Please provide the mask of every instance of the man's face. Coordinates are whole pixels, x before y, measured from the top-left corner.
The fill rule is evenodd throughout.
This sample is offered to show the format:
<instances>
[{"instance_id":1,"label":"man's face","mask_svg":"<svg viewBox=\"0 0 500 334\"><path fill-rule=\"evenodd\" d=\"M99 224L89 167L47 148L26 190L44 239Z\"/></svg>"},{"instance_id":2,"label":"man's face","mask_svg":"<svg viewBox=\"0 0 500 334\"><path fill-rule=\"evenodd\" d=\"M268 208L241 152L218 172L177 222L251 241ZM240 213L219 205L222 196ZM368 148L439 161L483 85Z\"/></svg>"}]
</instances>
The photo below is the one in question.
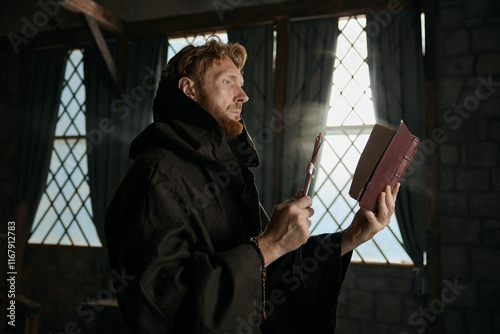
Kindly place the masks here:
<instances>
[{"instance_id":1,"label":"man's face","mask_svg":"<svg viewBox=\"0 0 500 334\"><path fill-rule=\"evenodd\" d=\"M240 114L242 110L242 104L248 101L248 97L242 89L243 83L243 77L234 64L229 58L225 57L220 64L216 63L205 73L204 82L200 87L197 102L209 113L216 119L225 132L228 139L236 138L243 131L243 125L240 121Z\"/></svg>"}]
</instances>

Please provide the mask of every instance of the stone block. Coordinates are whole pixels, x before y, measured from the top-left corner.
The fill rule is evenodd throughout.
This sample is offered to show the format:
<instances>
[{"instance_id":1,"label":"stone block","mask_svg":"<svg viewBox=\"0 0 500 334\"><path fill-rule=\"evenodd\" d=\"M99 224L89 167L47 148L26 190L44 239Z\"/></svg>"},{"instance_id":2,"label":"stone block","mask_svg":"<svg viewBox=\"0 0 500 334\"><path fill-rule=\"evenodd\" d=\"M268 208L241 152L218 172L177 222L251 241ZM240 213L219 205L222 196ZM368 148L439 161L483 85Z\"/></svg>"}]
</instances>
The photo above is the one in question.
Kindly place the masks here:
<instances>
[{"instance_id":1,"label":"stone block","mask_svg":"<svg viewBox=\"0 0 500 334\"><path fill-rule=\"evenodd\" d=\"M484 143L474 143L467 145L466 150L466 162L468 166L475 167L481 167L488 168L497 165L498 161L498 144L494 143L482 142Z\"/></svg>"},{"instance_id":2,"label":"stone block","mask_svg":"<svg viewBox=\"0 0 500 334\"><path fill-rule=\"evenodd\" d=\"M493 139L500 141L500 122L494 122L490 125L489 136Z\"/></svg>"},{"instance_id":3,"label":"stone block","mask_svg":"<svg viewBox=\"0 0 500 334\"><path fill-rule=\"evenodd\" d=\"M493 230L493 229L486 232L484 233L483 238L483 245L489 247L500 247L500 229L497 229Z\"/></svg>"},{"instance_id":4,"label":"stone block","mask_svg":"<svg viewBox=\"0 0 500 334\"><path fill-rule=\"evenodd\" d=\"M492 184L493 190L498 191L500 190L500 168L496 167L491 170L492 172Z\"/></svg>"},{"instance_id":5,"label":"stone block","mask_svg":"<svg viewBox=\"0 0 500 334\"><path fill-rule=\"evenodd\" d=\"M361 333L380 334L384 334L388 333L388 325L383 323L377 322L363 322L361 325Z\"/></svg>"},{"instance_id":6,"label":"stone block","mask_svg":"<svg viewBox=\"0 0 500 334\"><path fill-rule=\"evenodd\" d=\"M468 276L469 270L469 258L468 249L466 246L462 246L448 245L444 244L442 247L442 270L443 276L452 277L456 277L463 278Z\"/></svg>"},{"instance_id":7,"label":"stone block","mask_svg":"<svg viewBox=\"0 0 500 334\"><path fill-rule=\"evenodd\" d=\"M470 199L470 216L474 217L487 218L498 218L499 214L500 193L490 193L483 193L471 194Z\"/></svg>"},{"instance_id":8,"label":"stone block","mask_svg":"<svg viewBox=\"0 0 500 334\"><path fill-rule=\"evenodd\" d=\"M465 54L470 51L470 36L468 30L464 29L454 30L455 31L447 32L442 34L442 40L444 48L444 52L443 55L452 56L460 55Z\"/></svg>"},{"instance_id":9,"label":"stone block","mask_svg":"<svg viewBox=\"0 0 500 334\"><path fill-rule=\"evenodd\" d=\"M479 27L472 29L472 43L473 49L475 53L479 53L491 51L496 51L500 50L500 27L492 25L493 26L485 26Z\"/></svg>"},{"instance_id":10,"label":"stone block","mask_svg":"<svg viewBox=\"0 0 500 334\"><path fill-rule=\"evenodd\" d=\"M464 328L467 328L465 322L465 312L461 310L447 310L443 315L444 328L443 333L464 333Z\"/></svg>"},{"instance_id":11,"label":"stone block","mask_svg":"<svg viewBox=\"0 0 500 334\"><path fill-rule=\"evenodd\" d=\"M473 73L474 69L474 60L475 60L474 56L462 56L460 57L455 57L447 59L442 65L443 69L442 70L442 75L446 76L461 75L469 75Z\"/></svg>"},{"instance_id":12,"label":"stone block","mask_svg":"<svg viewBox=\"0 0 500 334\"><path fill-rule=\"evenodd\" d=\"M442 292L445 296L444 296L448 302L447 304L447 308L456 307L472 308L480 306L477 295L477 284L473 281L466 281L458 280L455 278L447 279L448 283L446 285L443 279ZM451 285L453 288L449 289ZM445 288L447 289L445 292Z\"/></svg>"},{"instance_id":13,"label":"stone block","mask_svg":"<svg viewBox=\"0 0 500 334\"><path fill-rule=\"evenodd\" d=\"M391 291L398 293L405 294L409 294L411 291L412 286L411 281L412 280L404 279L392 279L391 282Z\"/></svg>"},{"instance_id":14,"label":"stone block","mask_svg":"<svg viewBox=\"0 0 500 334\"><path fill-rule=\"evenodd\" d=\"M469 112L464 109L461 105L454 107L455 112L448 114L446 120L450 123L443 124L442 128L445 132L447 136L447 140L446 143L468 143L473 141L477 141L477 123L478 117L476 112ZM463 152L463 147L460 147L461 157L462 162L465 156Z\"/></svg>"},{"instance_id":15,"label":"stone block","mask_svg":"<svg viewBox=\"0 0 500 334\"><path fill-rule=\"evenodd\" d=\"M364 332L360 332L360 322L355 320L351 320L339 317L336 330L336 333L341 334L361 334Z\"/></svg>"},{"instance_id":16,"label":"stone block","mask_svg":"<svg viewBox=\"0 0 500 334\"><path fill-rule=\"evenodd\" d=\"M487 310L498 310L498 302L500 299L500 284L497 282L484 282L478 285L478 290L479 302L482 309Z\"/></svg>"},{"instance_id":17,"label":"stone block","mask_svg":"<svg viewBox=\"0 0 500 334\"><path fill-rule=\"evenodd\" d=\"M446 191L450 191L454 190L455 185L453 169L449 168L442 167L440 170L440 186L441 190Z\"/></svg>"},{"instance_id":18,"label":"stone block","mask_svg":"<svg viewBox=\"0 0 500 334\"><path fill-rule=\"evenodd\" d=\"M440 84L440 108L449 108L459 103L459 99L462 88L464 82L462 77L455 76L453 77L446 77L441 79Z\"/></svg>"},{"instance_id":19,"label":"stone block","mask_svg":"<svg viewBox=\"0 0 500 334\"><path fill-rule=\"evenodd\" d=\"M488 16L495 12L495 0L465 0L465 13L466 17Z\"/></svg>"},{"instance_id":20,"label":"stone block","mask_svg":"<svg viewBox=\"0 0 500 334\"><path fill-rule=\"evenodd\" d=\"M381 277L359 277L358 280L358 286L360 290L369 291L390 291L390 280L389 278Z\"/></svg>"},{"instance_id":21,"label":"stone block","mask_svg":"<svg viewBox=\"0 0 500 334\"><path fill-rule=\"evenodd\" d=\"M453 144L442 144L440 147L440 159L442 164L445 165L455 165L460 163L460 149L459 145Z\"/></svg>"},{"instance_id":22,"label":"stone block","mask_svg":"<svg viewBox=\"0 0 500 334\"><path fill-rule=\"evenodd\" d=\"M481 141L488 141L489 139L488 131L490 122L484 119L479 119L478 126L478 140Z\"/></svg>"},{"instance_id":23,"label":"stone block","mask_svg":"<svg viewBox=\"0 0 500 334\"><path fill-rule=\"evenodd\" d=\"M452 7L448 8L443 8L441 11L440 19L442 30L453 29L463 27L464 23L464 11L463 7Z\"/></svg>"},{"instance_id":24,"label":"stone block","mask_svg":"<svg viewBox=\"0 0 500 334\"><path fill-rule=\"evenodd\" d=\"M470 29L476 27L481 27L485 25L485 18L483 17L475 17L471 18L466 18L465 21L465 26Z\"/></svg>"},{"instance_id":25,"label":"stone block","mask_svg":"<svg viewBox=\"0 0 500 334\"><path fill-rule=\"evenodd\" d=\"M456 189L460 191L483 191L490 190L490 177L489 169L481 168L471 169L473 168L460 168L455 171L456 181Z\"/></svg>"},{"instance_id":26,"label":"stone block","mask_svg":"<svg viewBox=\"0 0 500 334\"><path fill-rule=\"evenodd\" d=\"M392 293L377 293L375 301L376 306L375 311L375 315L377 320L383 320L384 322L395 323L401 323L401 300L402 296L400 294Z\"/></svg>"},{"instance_id":27,"label":"stone block","mask_svg":"<svg viewBox=\"0 0 500 334\"><path fill-rule=\"evenodd\" d=\"M463 217L443 217L441 221L441 234L443 243L466 244L478 244L480 240L481 227L481 223L479 219L475 219Z\"/></svg>"},{"instance_id":28,"label":"stone block","mask_svg":"<svg viewBox=\"0 0 500 334\"><path fill-rule=\"evenodd\" d=\"M477 280L500 281L500 270L498 270L498 264L500 257L500 250L493 248L483 248L475 247L470 249L471 257L472 277ZM500 286L499 291L500 293Z\"/></svg>"},{"instance_id":29,"label":"stone block","mask_svg":"<svg viewBox=\"0 0 500 334\"><path fill-rule=\"evenodd\" d=\"M371 292L357 291L353 291L349 294L351 298L349 308L350 317L362 320L374 320L374 316L375 312L374 307L374 294Z\"/></svg>"},{"instance_id":30,"label":"stone block","mask_svg":"<svg viewBox=\"0 0 500 334\"><path fill-rule=\"evenodd\" d=\"M483 101L492 97L500 96L500 74L496 74L489 69L496 64L489 64L490 58L495 56L483 53L481 63L479 68L476 63L476 71L480 69L484 73L480 73L476 76L472 77L468 77L465 82L466 82L466 86L474 90L476 97ZM486 66L481 66L484 64Z\"/></svg>"},{"instance_id":31,"label":"stone block","mask_svg":"<svg viewBox=\"0 0 500 334\"><path fill-rule=\"evenodd\" d=\"M482 102L479 108L479 115L482 117L493 117L500 118L500 98L498 97L491 97Z\"/></svg>"},{"instance_id":32,"label":"stone block","mask_svg":"<svg viewBox=\"0 0 500 334\"><path fill-rule=\"evenodd\" d=\"M500 229L500 220L496 219L488 219L483 221L483 229L487 231L485 232L488 233L488 231L486 230L499 229Z\"/></svg>"},{"instance_id":33,"label":"stone block","mask_svg":"<svg viewBox=\"0 0 500 334\"><path fill-rule=\"evenodd\" d=\"M468 215L469 211L468 194L461 192L442 192L441 197L441 215L450 215L455 216Z\"/></svg>"},{"instance_id":34,"label":"stone block","mask_svg":"<svg viewBox=\"0 0 500 334\"><path fill-rule=\"evenodd\" d=\"M487 76L491 74L500 74L500 64L498 63L500 60L500 54L496 53L488 52L489 53L484 53L479 56L476 65L476 73L479 75L483 75ZM497 88L498 90L498 85Z\"/></svg>"}]
</instances>

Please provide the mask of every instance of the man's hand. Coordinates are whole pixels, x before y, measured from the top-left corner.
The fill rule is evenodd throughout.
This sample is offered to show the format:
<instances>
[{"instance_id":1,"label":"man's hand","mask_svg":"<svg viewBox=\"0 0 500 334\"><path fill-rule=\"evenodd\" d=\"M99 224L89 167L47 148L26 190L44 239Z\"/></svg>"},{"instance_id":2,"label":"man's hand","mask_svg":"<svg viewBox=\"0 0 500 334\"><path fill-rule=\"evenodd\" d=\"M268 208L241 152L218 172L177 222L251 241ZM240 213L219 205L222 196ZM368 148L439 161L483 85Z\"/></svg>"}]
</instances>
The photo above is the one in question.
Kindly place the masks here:
<instances>
[{"instance_id":1,"label":"man's hand","mask_svg":"<svg viewBox=\"0 0 500 334\"><path fill-rule=\"evenodd\" d=\"M380 193L378 200L378 215L362 207L356 214L351 225L343 232L341 244L341 255L343 255L354 249L363 243L373 238L376 234L389 225L392 216L394 212L396 198L400 185L399 181L392 190L392 192L390 186L386 186L384 192Z\"/></svg>"},{"instance_id":2,"label":"man's hand","mask_svg":"<svg viewBox=\"0 0 500 334\"><path fill-rule=\"evenodd\" d=\"M302 189L296 196L276 206L272 214L269 225L266 231L260 236L257 239L267 265L271 263L283 255L296 249L306 242L310 235L309 229L311 225L310 217L314 214L314 210L310 207L312 203L312 199L307 196L302 196Z\"/></svg>"}]
</instances>

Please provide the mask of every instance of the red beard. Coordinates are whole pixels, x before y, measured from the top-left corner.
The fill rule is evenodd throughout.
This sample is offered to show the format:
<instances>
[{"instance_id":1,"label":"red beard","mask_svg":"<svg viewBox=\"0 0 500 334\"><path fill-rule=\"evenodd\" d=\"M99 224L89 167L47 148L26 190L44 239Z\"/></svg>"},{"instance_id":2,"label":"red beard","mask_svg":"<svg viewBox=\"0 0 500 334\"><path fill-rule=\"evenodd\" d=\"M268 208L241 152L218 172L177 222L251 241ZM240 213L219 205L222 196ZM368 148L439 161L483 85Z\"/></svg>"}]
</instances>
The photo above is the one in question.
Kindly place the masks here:
<instances>
[{"instance_id":1,"label":"red beard","mask_svg":"<svg viewBox=\"0 0 500 334\"><path fill-rule=\"evenodd\" d=\"M227 114L216 105L211 97L202 90L200 93L200 97L198 102L218 123L224 131L228 140L233 139L242 133L243 129L243 124L238 120L231 119ZM237 109L241 110L242 105L236 106L231 110Z\"/></svg>"}]
</instances>

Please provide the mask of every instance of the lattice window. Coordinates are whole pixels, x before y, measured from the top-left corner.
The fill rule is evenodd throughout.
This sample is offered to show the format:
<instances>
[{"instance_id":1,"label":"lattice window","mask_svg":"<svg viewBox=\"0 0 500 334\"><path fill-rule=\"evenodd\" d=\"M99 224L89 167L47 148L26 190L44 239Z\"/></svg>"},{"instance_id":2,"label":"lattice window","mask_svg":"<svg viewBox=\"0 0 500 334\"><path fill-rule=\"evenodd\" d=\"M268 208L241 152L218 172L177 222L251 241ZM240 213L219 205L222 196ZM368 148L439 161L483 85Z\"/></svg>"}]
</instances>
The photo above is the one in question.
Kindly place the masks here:
<instances>
[{"instance_id":1,"label":"lattice window","mask_svg":"<svg viewBox=\"0 0 500 334\"><path fill-rule=\"evenodd\" d=\"M317 234L342 230L348 227L352 220L357 209L357 202L348 195L353 174L362 151L367 141L375 120L371 95L368 66L365 60L367 56L367 46L365 28L367 19L363 16L340 18L338 24L340 32L337 42L337 49L333 79L329 113L327 123L328 127L323 146L321 160L315 182L315 195L313 199L313 206L315 213L311 230L313 234ZM358 247L353 254L353 260L364 262L406 263L413 263L401 245L403 241L394 215L390 226L376 235L374 239Z\"/></svg>"},{"instance_id":2,"label":"lattice window","mask_svg":"<svg viewBox=\"0 0 500 334\"><path fill-rule=\"evenodd\" d=\"M175 38L169 38L168 42L168 46L167 61L168 61L178 52L183 48L188 45L200 45L206 42L208 37L212 35L216 35L220 37L223 43L228 43L228 38L227 34L224 30L223 32L217 32L184 36Z\"/></svg>"},{"instance_id":3,"label":"lattice window","mask_svg":"<svg viewBox=\"0 0 500 334\"><path fill-rule=\"evenodd\" d=\"M83 53L79 50L72 50L66 63L65 78L60 103L54 143L45 191L38 207L29 242L35 244L51 244L81 246L102 246L93 223L93 217L88 179L87 150L86 142L85 93L83 63Z\"/></svg>"},{"instance_id":4,"label":"lattice window","mask_svg":"<svg viewBox=\"0 0 500 334\"><path fill-rule=\"evenodd\" d=\"M340 34L337 43L337 51L330 104L330 109L327 124L328 128L323 147L321 163L317 173L315 185L316 194L313 199L315 212L311 229L313 234L338 231L347 228L353 218L357 204L348 194L352 176L361 152L365 145L375 120L371 96L368 66L365 61L367 55L366 34L364 30L367 21L363 16L339 19ZM353 261L397 263L412 263L402 246L402 240L395 216L389 227L378 234L373 240L358 247L353 256ZM197 45L204 43L210 34L195 35L169 39L168 60L185 46L190 44ZM227 44L227 33L216 33Z\"/></svg>"}]
</instances>

